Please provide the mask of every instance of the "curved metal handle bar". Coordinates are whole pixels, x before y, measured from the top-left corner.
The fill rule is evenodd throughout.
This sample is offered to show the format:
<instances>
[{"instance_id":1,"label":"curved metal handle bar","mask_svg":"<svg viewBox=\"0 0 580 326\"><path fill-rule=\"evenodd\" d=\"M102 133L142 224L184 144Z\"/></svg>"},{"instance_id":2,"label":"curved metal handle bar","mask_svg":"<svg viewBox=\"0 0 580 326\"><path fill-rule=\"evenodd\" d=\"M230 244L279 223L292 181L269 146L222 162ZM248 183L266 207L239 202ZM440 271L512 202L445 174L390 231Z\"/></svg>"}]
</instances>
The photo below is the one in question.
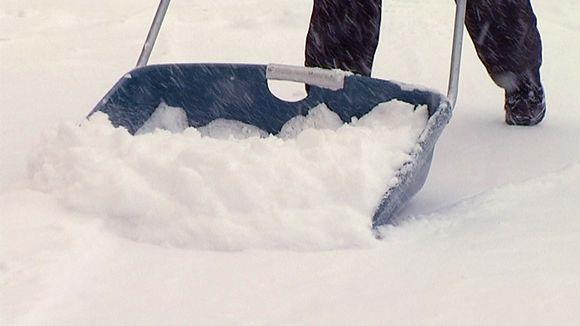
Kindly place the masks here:
<instances>
[{"instance_id":1,"label":"curved metal handle bar","mask_svg":"<svg viewBox=\"0 0 580 326\"><path fill-rule=\"evenodd\" d=\"M452 107L454 107L456 103L458 95L459 80L461 61L463 38L465 17L467 0L456 0L456 8L454 28L453 39L453 43L450 68L447 97Z\"/></svg>"},{"instance_id":2,"label":"curved metal handle bar","mask_svg":"<svg viewBox=\"0 0 580 326\"><path fill-rule=\"evenodd\" d=\"M311 68L293 68L289 66L275 65L269 65L267 73L269 79L288 80L307 83L333 89L341 89L343 84L344 75L336 72L326 72ZM467 0L456 0L456 8L451 61L447 96L453 108L457 101L463 37L465 16ZM170 0L161 0L140 55L136 67L142 67L146 65L149 59L154 46L166 13L170 4Z\"/></svg>"},{"instance_id":3,"label":"curved metal handle bar","mask_svg":"<svg viewBox=\"0 0 580 326\"><path fill-rule=\"evenodd\" d=\"M136 66L137 68L142 67L146 65L149 59L164 19L166 13L170 4L170 0L161 0L160 3L144 44Z\"/></svg>"},{"instance_id":4,"label":"curved metal handle bar","mask_svg":"<svg viewBox=\"0 0 580 326\"><path fill-rule=\"evenodd\" d=\"M338 70L330 70L313 67L308 67L274 64L269 64L266 69L266 79L271 80L293 81L328 89L336 91L337 90L343 89L345 76L351 75L347 72Z\"/></svg>"}]
</instances>

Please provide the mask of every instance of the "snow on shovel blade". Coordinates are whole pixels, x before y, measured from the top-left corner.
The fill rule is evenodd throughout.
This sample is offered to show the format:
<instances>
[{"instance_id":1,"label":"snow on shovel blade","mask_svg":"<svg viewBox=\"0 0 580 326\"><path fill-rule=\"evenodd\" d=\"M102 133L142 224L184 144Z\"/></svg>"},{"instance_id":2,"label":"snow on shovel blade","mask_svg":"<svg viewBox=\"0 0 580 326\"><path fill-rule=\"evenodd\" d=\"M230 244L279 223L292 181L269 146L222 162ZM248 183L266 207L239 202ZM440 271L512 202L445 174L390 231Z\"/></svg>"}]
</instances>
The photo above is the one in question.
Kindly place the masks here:
<instances>
[{"instance_id":1,"label":"snow on shovel blade","mask_svg":"<svg viewBox=\"0 0 580 326\"><path fill-rule=\"evenodd\" d=\"M452 107L448 100L441 94L388 81L323 69L272 65L206 64L169 64L165 65L154 65L137 68L124 76L95 107L89 116L98 111L106 113L114 126L125 128L134 135L150 118L162 102L171 107L183 108L187 117L187 124L191 127L202 127L217 119L238 121L258 128L274 135L278 134L286 122L299 115L305 116L311 108L324 103L345 122L350 122L353 117L360 118L381 103L396 100L415 105L427 105L429 113L429 120L414 149L410 154L411 158L397 173L397 184L387 190L376 209L372 222L373 228L390 223L394 216L423 185L428 174L436 141L451 117ZM308 96L297 102L286 102L274 96L268 88L268 79L287 80L305 83L310 86Z\"/></svg>"}]
</instances>

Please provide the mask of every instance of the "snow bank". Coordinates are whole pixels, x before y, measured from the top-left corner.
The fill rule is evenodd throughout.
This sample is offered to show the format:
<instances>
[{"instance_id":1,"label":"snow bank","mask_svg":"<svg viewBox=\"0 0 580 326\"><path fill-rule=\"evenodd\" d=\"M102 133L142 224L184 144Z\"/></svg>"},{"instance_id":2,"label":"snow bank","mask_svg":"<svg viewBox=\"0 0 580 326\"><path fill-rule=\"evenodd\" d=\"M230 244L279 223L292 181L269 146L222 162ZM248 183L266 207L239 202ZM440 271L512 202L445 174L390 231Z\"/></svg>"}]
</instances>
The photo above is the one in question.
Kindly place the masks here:
<instances>
[{"instance_id":1,"label":"snow bank","mask_svg":"<svg viewBox=\"0 0 580 326\"><path fill-rule=\"evenodd\" d=\"M251 248L324 249L368 246L374 241L369 231L372 215L382 195L395 180L395 172L406 161L426 123L428 110L424 107L414 110L411 105L399 102L388 102L380 105L365 117L349 124L337 124L338 117L323 105L313 109L310 115L290 121L284 128L283 138L273 136L219 139L202 135L197 129L189 128L178 134L158 129L152 133L132 136L124 129L112 127L104 114L96 114L81 127L73 124L62 125L47 136L44 144L30 165L32 180L35 187L55 194L64 205L78 211L106 216L107 225L116 232L131 239L162 245L208 249L231 250ZM167 122L168 116L158 116L159 121Z\"/></svg>"}]
</instances>

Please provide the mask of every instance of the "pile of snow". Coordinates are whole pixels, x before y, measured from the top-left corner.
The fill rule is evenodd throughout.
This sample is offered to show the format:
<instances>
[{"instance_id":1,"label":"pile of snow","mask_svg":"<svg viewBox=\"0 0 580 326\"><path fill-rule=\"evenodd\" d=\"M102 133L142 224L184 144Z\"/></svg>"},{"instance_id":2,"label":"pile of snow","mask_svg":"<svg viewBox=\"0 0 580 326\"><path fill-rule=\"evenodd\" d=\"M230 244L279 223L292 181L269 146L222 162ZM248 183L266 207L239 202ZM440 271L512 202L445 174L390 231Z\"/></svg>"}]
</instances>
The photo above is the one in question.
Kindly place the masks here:
<instances>
[{"instance_id":1,"label":"pile of snow","mask_svg":"<svg viewBox=\"0 0 580 326\"><path fill-rule=\"evenodd\" d=\"M237 121L222 119L216 119L207 125L197 129L203 137L204 136L226 140L231 138L236 139L244 139L252 137L258 137L263 138L268 136L268 133L257 127Z\"/></svg>"},{"instance_id":2,"label":"pile of snow","mask_svg":"<svg viewBox=\"0 0 580 326\"><path fill-rule=\"evenodd\" d=\"M320 105L310 110L307 116L298 115L283 125L282 129L276 136L280 138L286 139L295 137L305 130L311 128L336 130L342 126L343 122L337 114L332 111L324 104ZM169 131L173 133L185 131L188 127L188 121L186 112L183 108L170 106L162 102L156 109L148 120L137 130L136 134L140 135L153 132L159 129ZM255 126L238 121L223 119L217 119L204 126L196 128L202 136L210 137L220 139L244 139L254 137L266 138L270 135L265 131Z\"/></svg>"},{"instance_id":3,"label":"pile of snow","mask_svg":"<svg viewBox=\"0 0 580 326\"><path fill-rule=\"evenodd\" d=\"M254 130L249 133L245 126L225 121L201 129L188 128L182 131L186 118L183 110L162 105L146 126L154 132L131 136L124 128L113 128L105 114L97 113L81 127L74 124L63 125L49 134L29 168L35 188L52 193L67 207L85 213L92 213L106 217L107 227L130 239L163 245L203 249L233 250L249 248L319 249L365 247L374 242L370 229L371 218L384 192L396 182L396 171L408 160L418 138L425 127L428 115L426 107L415 108L410 104L392 101L380 105L361 119L345 124L323 104L313 109L308 116L295 118L285 125L280 138Z\"/></svg>"},{"instance_id":4,"label":"pile of snow","mask_svg":"<svg viewBox=\"0 0 580 326\"><path fill-rule=\"evenodd\" d=\"M151 133L157 129L161 129L173 132L181 132L187 128L188 124L186 112L181 108L170 106L163 102L156 108L156 109L151 116L136 132L136 134L140 134Z\"/></svg>"}]
</instances>

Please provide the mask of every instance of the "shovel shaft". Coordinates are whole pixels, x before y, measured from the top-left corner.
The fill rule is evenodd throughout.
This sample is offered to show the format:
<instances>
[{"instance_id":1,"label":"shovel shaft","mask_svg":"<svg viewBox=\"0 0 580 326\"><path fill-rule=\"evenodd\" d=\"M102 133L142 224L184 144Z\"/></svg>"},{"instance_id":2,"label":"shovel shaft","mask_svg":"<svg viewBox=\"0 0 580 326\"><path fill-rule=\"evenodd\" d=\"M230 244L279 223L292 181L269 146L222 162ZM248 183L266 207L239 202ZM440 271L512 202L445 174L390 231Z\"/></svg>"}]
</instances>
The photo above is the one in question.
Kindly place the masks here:
<instances>
[{"instance_id":1,"label":"shovel shaft","mask_svg":"<svg viewBox=\"0 0 580 326\"><path fill-rule=\"evenodd\" d=\"M453 38L453 43L451 59L449 79L447 98L450 102L452 107L454 107L456 103L458 95L459 79L461 60L462 49L464 29L464 25L466 10L467 0L457 0Z\"/></svg>"},{"instance_id":2,"label":"shovel shaft","mask_svg":"<svg viewBox=\"0 0 580 326\"><path fill-rule=\"evenodd\" d=\"M152 52L153 48L161 27L166 13L170 4L170 0L161 0L159 5L155 16L151 26L148 33L147 37L138 60L136 67L141 67L146 66Z\"/></svg>"}]
</instances>

